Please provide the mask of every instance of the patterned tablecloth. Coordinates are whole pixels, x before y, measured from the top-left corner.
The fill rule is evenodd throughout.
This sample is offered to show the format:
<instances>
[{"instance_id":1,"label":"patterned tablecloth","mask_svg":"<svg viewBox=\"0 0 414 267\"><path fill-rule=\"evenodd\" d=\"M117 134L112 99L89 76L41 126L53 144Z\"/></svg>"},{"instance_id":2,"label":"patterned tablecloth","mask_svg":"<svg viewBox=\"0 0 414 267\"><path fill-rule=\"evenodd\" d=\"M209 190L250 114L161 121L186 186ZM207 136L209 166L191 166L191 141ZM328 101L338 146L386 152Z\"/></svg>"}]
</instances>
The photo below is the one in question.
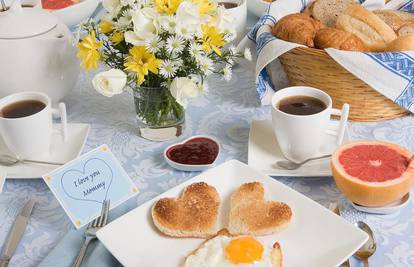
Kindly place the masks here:
<instances>
[{"instance_id":1,"label":"patterned tablecloth","mask_svg":"<svg viewBox=\"0 0 414 267\"><path fill-rule=\"evenodd\" d=\"M67 105L70 122L91 123L91 130L84 152L104 143L108 144L141 191L137 198L136 203L140 204L198 174L175 171L169 167L163 159L162 152L171 142L159 143L143 140L137 136L132 99L129 94L108 98L99 95L92 88L89 76L83 74L75 88L65 100ZM228 84L216 77L209 80L209 90L207 94L191 102L187 111L187 121L185 134L182 139L195 134L207 134L215 136L220 140L222 147L219 164L233 158L247 163L249 126L252 119L270 119L269 107L260 107L254 87L253 75L240 68L236 68L232 79ZM0 196L0 245L3 243L18 211L29 198L35 199L37 203L24 236L11 262L11 266L36 266L48 253L71 226L70 221L43 181L38 179L24 180L10 180L6 182L3 192ZM369 216L365 218L375 231L378 243L378 251L371 259L372 266L414 266L414 197L411 203L398 213L385 216ZM385 139L400 144L414 150L414 117L406 117L389 121L374 123L351 123L350 134L353 139ZM332 201L343 199L331 177L317 178L288 178L278 177L276 179L326 206Z\"/></svg>"}]
</instances>

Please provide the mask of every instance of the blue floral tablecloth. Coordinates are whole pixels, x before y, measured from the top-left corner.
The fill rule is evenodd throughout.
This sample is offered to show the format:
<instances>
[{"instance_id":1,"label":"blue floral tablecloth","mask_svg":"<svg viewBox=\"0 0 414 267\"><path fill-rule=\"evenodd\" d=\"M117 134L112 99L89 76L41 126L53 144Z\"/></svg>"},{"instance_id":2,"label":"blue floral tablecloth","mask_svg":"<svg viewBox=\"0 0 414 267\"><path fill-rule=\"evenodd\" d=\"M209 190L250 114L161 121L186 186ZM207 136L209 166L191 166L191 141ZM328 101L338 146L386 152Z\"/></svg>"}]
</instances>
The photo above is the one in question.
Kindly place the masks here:
<instances>
[{"instance_id":1,"label":"blue floral tablecloth","mask_svg":"<svg viewBox=\"0 0 414 267\"><path fill-rule=\"evenodd\" d=\"M104 143L108 144L141 191L136 200L138 205L198 174L175 171L169 167L163 159L162 152L172 142L158 143L148 141L138 138L133 106L132 97L126 94L109 98L105 98L94 91L87 75L82 75L75 89L65 100L70 122L91 123L91 130L84 152ZM260 106L254 84L253 75L240 68L236 68L231 81L227 83L215 77L209 80L209 90L207 94L191 102L187 111L186 133L180 140L195 134L207 134L215 136L221 141L222 151L218 164L234 158L247 163L249 125L252 119L270 119L270 108ZM35 199L37 203L24 236L9 266L36 266L49 252L71 226L70 221L43 181L38 179L20 180L7 180L0 198L0 245L3 243L18 211L29 198ZM395 214L384 216L367 216L366 220L374 228L378 243L378 251L370 260L372 266L414 266L414 197L406 208ZM414 116L376 123L350 123L350 134L353 139L382 139L401 144L414 151ZM343 198L330 177L318 178L290 178L278 177L276 179L326 206L333 201L337 201ZM353 266L358 266L357 261L352 261Z\"/></svg>"}]
</instances>

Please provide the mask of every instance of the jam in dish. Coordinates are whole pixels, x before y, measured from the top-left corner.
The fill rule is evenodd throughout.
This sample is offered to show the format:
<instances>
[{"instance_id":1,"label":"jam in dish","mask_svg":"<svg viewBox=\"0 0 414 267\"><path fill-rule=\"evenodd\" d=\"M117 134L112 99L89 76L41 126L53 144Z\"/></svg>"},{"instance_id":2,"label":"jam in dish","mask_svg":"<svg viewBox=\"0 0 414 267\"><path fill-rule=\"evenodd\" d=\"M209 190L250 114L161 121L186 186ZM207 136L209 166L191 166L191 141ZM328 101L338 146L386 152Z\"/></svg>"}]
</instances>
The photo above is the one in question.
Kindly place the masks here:
<instances>
[{"instance_id":1,"label":"jam in dish","mask_svg":"<svg viewBox=\"0 0 414 267\"><path fill-rule=\"evenodd\" d=\"M201 165L212 164L215 160L218 155L219 148L217 143L210 139L202 137L199 137L189 140L183 144L176 145L167 150L166 154L168 158L175 162L183 164L194 165Z\"/></svg>"}]
</instances>

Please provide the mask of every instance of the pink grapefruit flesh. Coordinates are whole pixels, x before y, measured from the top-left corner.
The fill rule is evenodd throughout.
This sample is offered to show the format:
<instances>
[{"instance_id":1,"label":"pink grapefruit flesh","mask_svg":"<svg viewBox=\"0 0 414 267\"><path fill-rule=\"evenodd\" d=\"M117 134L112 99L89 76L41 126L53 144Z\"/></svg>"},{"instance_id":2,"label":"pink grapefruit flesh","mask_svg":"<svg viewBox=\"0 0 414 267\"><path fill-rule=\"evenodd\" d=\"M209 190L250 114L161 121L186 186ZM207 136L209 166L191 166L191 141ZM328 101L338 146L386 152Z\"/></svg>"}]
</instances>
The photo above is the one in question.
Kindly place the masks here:
<instances>
[{"instance_id":1,"label":"pink grapefruit flesh","mask_svg":"<svg viewBox=\"0 0 414 267\"><path fill-rule=\"evenodd\" d=\"M332 172L337 186L346 197L355 203L370 207L377 207L389 204L401 198L408 193L414 182L414 161L411 160L413 154L403 147L390 143L375 141L360 141L341 146L334 154L331 161Z\"/></svg>"}]
</instances>

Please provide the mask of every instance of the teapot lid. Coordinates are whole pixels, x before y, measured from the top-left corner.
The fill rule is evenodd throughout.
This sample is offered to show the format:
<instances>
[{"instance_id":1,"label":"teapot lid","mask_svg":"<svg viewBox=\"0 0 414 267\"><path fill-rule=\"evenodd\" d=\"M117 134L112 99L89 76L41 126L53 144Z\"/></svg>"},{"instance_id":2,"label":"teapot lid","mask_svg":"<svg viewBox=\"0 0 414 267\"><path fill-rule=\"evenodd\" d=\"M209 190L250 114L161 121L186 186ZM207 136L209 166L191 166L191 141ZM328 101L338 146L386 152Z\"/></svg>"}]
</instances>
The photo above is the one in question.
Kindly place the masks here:
<instances>
[{"instance_id":1,"label":"teapot lid","mask_svg":"<svg viewBox=\"0 0 414 267\"><path fill-rule=\"evenodd\" d=\"M0 12L0 39L15 39L31 37L33 36L42 34L50 30L57 25L58 21L56 17L50 13L46 11L40 9L32 8L22 8L21 5L20 0L15 0L12 5L8 10Z\"/></svg>"}]
</instances>

